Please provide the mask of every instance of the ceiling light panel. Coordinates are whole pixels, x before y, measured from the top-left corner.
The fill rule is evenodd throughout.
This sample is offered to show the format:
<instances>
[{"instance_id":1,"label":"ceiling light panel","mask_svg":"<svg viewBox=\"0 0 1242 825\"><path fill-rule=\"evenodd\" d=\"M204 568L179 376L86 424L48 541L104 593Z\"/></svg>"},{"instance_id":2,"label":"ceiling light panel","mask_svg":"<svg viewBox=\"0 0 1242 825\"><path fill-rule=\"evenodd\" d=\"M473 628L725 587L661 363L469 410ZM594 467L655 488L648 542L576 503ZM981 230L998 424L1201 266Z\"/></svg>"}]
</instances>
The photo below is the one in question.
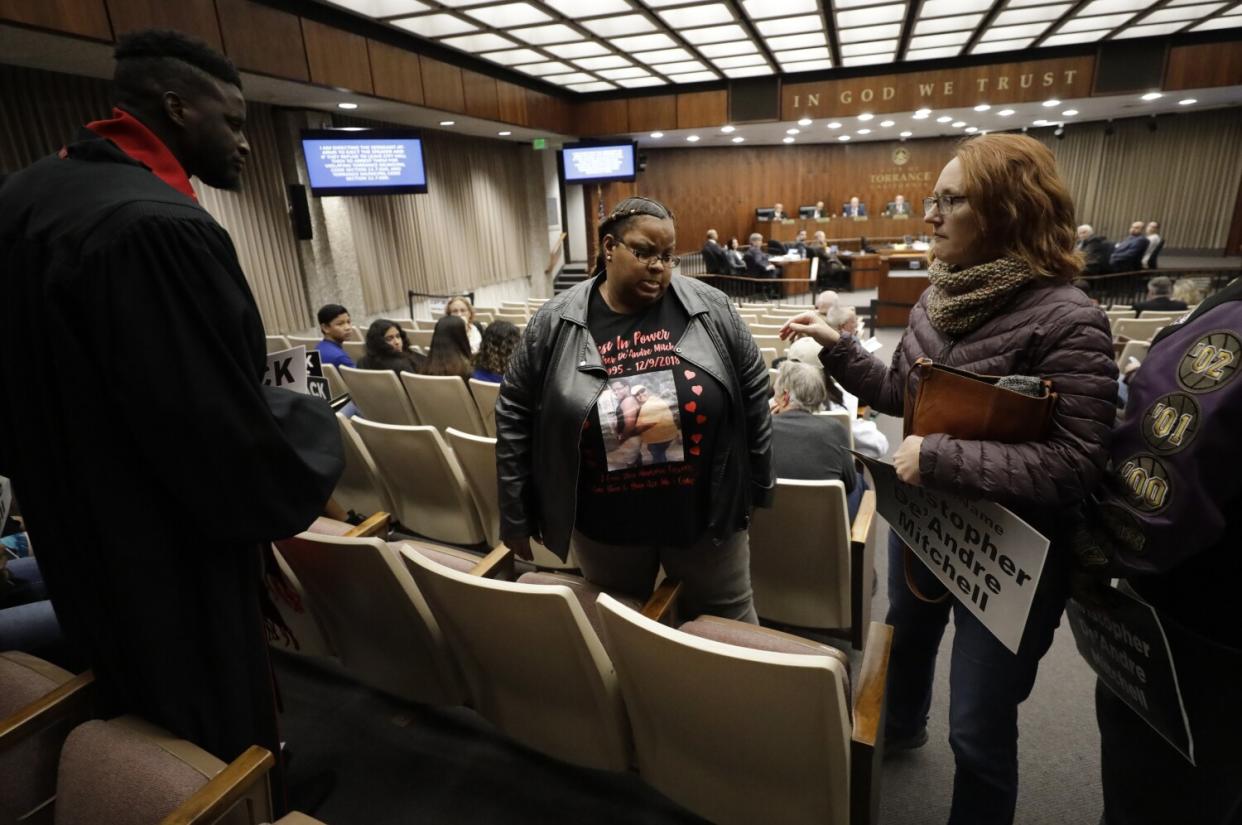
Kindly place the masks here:
<instances>
[{"instance_id":1,"label":"ceiling light panel","mask_svg":"<svg viewBox=\"0 0 1242 825\"><path fill-rule=\"evenodd\" d=\"M782 70L787 73L793 73L824 70L832 68L832 64L831 60L819 60L799 62L782 64Z\"/></svg>"},{"instance_id":2,"label":"ceiling light panel","mask_svg":"<svg viewBox=\"0 0 1242 825\"><path fill-rule=\"evenodd\" d=\"M1019 25L996 27L989 28L982 36L980 40L985 42L994 41L1010 40L1028 37L1032 38L1044 32L1049 26L1048 22Z\"/></svg>"},{"instance_id":3,"label":"ceiling light panel","mask_svg":"<svg viewBox=\"0 0 1242 825\"><path fill-rule=\"evenodd\" d=\"M748 15L755 20L777 17L786 17L800 14L819 13L818 0L743 0L743 5Z\"/></svg>"},{"instance_id":4,"label":"ceiling light panel","mask_svg":"<svg viewBox=\"0 0 1242 825\"><path fill-rule=\"evenodd\" d=\"M698 47L698 51L705 56L712 58L754 53L758 51L757 47L750 41L741 41L725 43L709 44Z\"/></svg>"},{"instance_id":5,"label":"ceiling light panel","mask_svg":"<svg viewBox=\"0 0 1242 825\"><path fill-rule=\"evenodd\" d=\"M702 5L690 6L660 11L659 15L667 24L675 29L693 26L726 24L734 22L734 16L727 6L721 2Z\"/></svg>"},{"instance_id":6,"label":"ceiling light panel","mask_svg":"<svg viewBox=\"0 0 1242 825\"><path fill-rule=\"evenodd\" d=\"M542 0L544 4L553 8L571 20L608 14L624 14L634 11L633 7L625 0Z\"/></svg>"},{"instance_id":7,"label":"ceiling light panel","mask_svg":"<svg viewBox=\"0 0 1242 825\"><path fill-rule=\"evenodd\" d=\"M371 17L386 17L417 13L429 10L430 6L418 0L328 0L334 5Z\"/></svg>"},{"instance_id":8,"label":"ceiling light panel","mask_svg":"<svg viewBox=\"0 0 1242 825\"><path fill-rule=\"evenodd\" d=\"M559 74L572 71L573 67L568 64L557 61L548 61L546 62L520 65L516 67L519 71L535 76L541 76Z\"/></svg>"},{"instance_id":9,"label":"ceiling light panel","mask_svg":"<svg viewBox=\"0 0 1242 825\"><path fill-rule=\"evenodd\" d=\"M920 18L930 18L964 14L974 12L985 12L991 9L993 4L992 0L927 0L920 9Z\"/></svg>"},{"instance_id":10,"label":"ceiling light panel","mask_svg":"<svg viewBox=\"0 0 1242 825\"><path fill-rule=\"evenodd\" d=\"M524 1L469 9L465 10L465 14L494 28L505 28L546 22L552 20L551 16Z\"/></svg>"},{"instance_id":11,"label":"ceiling light panel","mask_svg":"<svg viewBox=\"0 0 1242 825\"><path fill-rule=\"evenodd\" d=\"M692 83L713 81L718 79L714 72L707 71L697 72L685 74L671 75L667 76L669 80L675 83Z\"/></svg>"},{"instance_id":12,"label":"ceiling light panel","mask_svg":"<svg viewBox=\"0 0 1242 825\"><path fill-rule=\"evenodd\" d=\"M758 65L766 65L768 61L761 55L755 54L753 55L748 55L718 58L711 61L717 68L737 68Z\"/></svg>"},{"instance_id":13,"label":"ceiling light panel","mask_svg":"<svg viewBox=\"0 0 1242 825\"><path fill-rule=\"evenodd\" d=\"M820 47L776 52L772 55L782 63L800 62L810 60L830 59L830 53L827 47Z\"/></svg>"},{"instance_id":14,"label":"ceiling light panel","mask_svg":"<svg viewBox=\"0 0 1242 825\"><path fill-rule=\"evenodd\" d=\"M629 67L633 65L629 60L618 55L609 55L605 56L577 59L572 62L581 68L586 70L611 69Z\"/></svg>"},{"instance_id":15,"label":"ceiling light panel","mask_svg":"<svg viewBox=\"0 0 1242 825\"><path fill-rule=\"evenodd\" d=\"M805 15L796 17L757 21L755 25L760 34L767 36L774 36L820 30L823 26L823 19L818 15Z\"/></svg>"},{"instance_id":16,"label":"ceiling light panel","mask_svg":"<svg viewBox=\"0 0 1242 825\"><path fill-rule=\"evenodd\" d=\"M649 65L656 65L692 59L693 55L686 50L680 48L657 51L631 54L632 58Z\"/></svg>"},{"instance_id":17,"label":"ceiling light panel","mask_svg":"<svg viewBox=\"0 0 1242 825\"><path fill-rule=\"evenodd\" d=\"M894 51L897 44L896 40L870 42L851 44L841 46L841 55L850 57L864 55L876 54Z\"/></svg>"},{"instance_id":18,"label":"ceiling light panel","mask_svg":"<svg viewBox=\"0 0 1242 825\"><path fill-rule=\"evenodd\" d=\"M1226 4L1222 2L1178 7L1162 8L1147 15L1142 21L1143 25L1159 23L1196 20L1206 16L1224 7Z\"/></svg>"},{"instance_id":19,"label":"ceiling light panel","mask_svg":"<svg viewBox=\"0 0 1242 825\"><path fill-rule=\"evenodd\" d=\"M891 53L876 55L867 55L843 58L842 64L846 66L859 66L884 64L893 62L895 55Z\"/></svg>"},{"instance_id":20,"label":"ceiling light panel","mask_svg":"<svg viewBox=\"0 0 1242 825\"><path fill-rule=\"evenodd\" d=\"M600 37L610 37L654 31L655 25L643 15L635 14L629 14L616 17L612 17L582 21L582 25Z\"/></svg>"},{"instance_id":21,"label":"ceiling light panel","mask_svg":"<svg viewBox=\"0 0 1242 825\"><path fill-rule=\"evenodd\" d=\"M1192 28L1191 31L1203 31L1233 28L1242 26L1242 16L1222 16L1202 23Z\"/></svg>"},{"instance_id":22,"label":"ceiling light panel","mask_svg":"<svg viewBox=\"0 0 1242 825\"><path fill-rule=\"evenodd\" d=\"M655 70L666 75L673 73L678 74L705 70L706 68L701 62L693 60L679 62L655 65Z\"/></svg>"},{"instance_id":23,"label":"ceiling light panel","mask_svg":"<svg viewBox=\"0 0 1242 825\"><path fill-rule=\"evenodd\" d=\"M645 34L613 39L609 42L615 49L624 52L646 51L674 47L678 44L667 35L662 33Z\"/></svg>"},{"instance_id":24,"label":"ceiling light panel","mask_svg":"<svg viewBox=\"0 0 1242 825\"><path fill-rule=\"evenodd\" d=\"M911 49L906 52L905 61L911 61L955 57L961 52L961 45L957 46L951 46L934 48L916 49Z\"/></svg>"},{"instance_id":25,"label":"ceiling light panel","mask_svg":"<svg viewBox=\"0 0 1242 825\"><path fill-rule=\"evenodd\" d=\"M965 31L929 35L915 36L910 40L909 49L916 49L949 46L962 46L971 38L971 32Z\"/></svg>"},{"instance_id":26,"label":"ceiling light panel","mask_svg":"<svg viewBox=\"0 0 1242 825\"><path fill-rule=\"evenodd\" d=\"M483 0L440 0L440 5L441 5L453 8L458 8L468 6L476 6L482 4Z\"/></svg>"},{"instance_id":27,"label":"ceiling light panel","mask_svg":"<svg viewBox=\"0 0 1242 825\"><path fill-rule=\"evenodd\" d=\"M971 54L977 54L1018 50L1028 47L1034 38L1022 38L1024 39L980 42L971 50Z\"/></svg>"},{"instance_id":28,"label":"ceiling light panel","mask_svg":"<svg viewBox=\"0 0 1242 825\"><path fill-rule=\"evenodd\" d=\"M1140 25L1127 28L1115 35L1113 39L1125 39L1146 37L1170 34L1179 30L1187 25L1186 21L1149 25Z\"/></svg>"},{"instance_id":29,"label":"ceiling light panel","mask_svg":"<svg viewBox=\"0 0 1242 825\"><path fill-rule=\"evenodd\" d=\"M1081 17L1124 12L1136 12L1148 8L1151 4L1151 0L1094 0L1080 10L1077 16Z\"/></svg>"},{"instance_id":30,"label":"ceiling light panel","mask_svg":"<svg viewBox=\"0 0 1242 825\"><path fill-rule=\"evenodd\" d=\"M623 79L618 80L617 83L622 86L628 88L638 88L662 85L666 85L666 81L662 78L652 76L645 78Z\"/></svg>"},{"instance_id":31,"label":"ceiling light panel","mask_svg":"<svg viewBox=\"0 0 1242 825\"><path fill-rule=\"evenodd\" d=\"M500 35L490 33L480 33L454 37L441 40L441 43L464 51L479 52L502 49L517 45L512 41Z\"/></svg>"},{"instance_id":32,"label":"ceiling light panel","mask_svg":"<svg viewBox=\"0 0 1242 825\"><path fill-rule=\"evenodd\" d=\"M1090 17L1080 17L1069 20L1058 29L1058 33L1064 33L1084 31L1096 31L1102 29L1110 30L1133 18L1133 13L1124 13Z\"/></svg>"},{"instance_id":33,"label":"ceiling light panel","mask_svg":"<svg viewBox=\"0 0 1242 825\"><path fill-rule=\"evenodd\" d=\"M922 35L965 30L973 31L985 15L979 14L971 14L929 19L921 19L915 24L914 35Z\"/></svg>"},{"instance_id":34,"label":"ceiling light panel","mask_svg":"<svg viewBox=\"0 0 1242 825\"><path fill-rule=\"evenodd\" d=\"M684 30L679 33L685 40L693 44L704 44L746 39L748 35L739 25L735 24L728 25Z\"/></svg>"},{"instance_id":35,"label":"ceiling light panel","mask_svg":"<svg viewBox=\"0 0 1242 825\"><path fill-rule=\"evenodd\" d=\"M596 81L578 84L571 84L568 88L578 92L596 92L616 88L612 83L601 81Z\"/></svg>"},{"instance_id":36,"label":"ceiling light panel","mask_svg":"<svg viewBox=\"0 0 1242 825\"><path fill-rule=\"evenodd\" d=\"M992 23L999 26L1056 20L1072 7L1072 3L1063 3L1008 10L1001 12Z\"/></svg>"},{"instance_id":37,"label":"ceiling light panel","mask_svg":"<svg viewBox=\"0 0 1242 825\"><path fill-rule=\"evenodd\" d=\"M904 3L892 4L837 12L837 25L841 28L851 28L857 26L870 26L884 23L901 22L905 16L906 7Z\"/></svg>"},{"instance_id":38,"label":"ceiling light panel","mask_svg":"<svg viewBox=\"0 0 1242 825\"><path fill-rule=\"evenodd\" d=\"M772 69L766 65L760 66L724 69L723 71L729 78L740 78L770 75L774 73Z\"/></svg>"},{"instance_id":39,"label":"ceiling light panel","mask_svg":"<svg viewBox=\"0 0 1242 825\"><path fill-rule=\"evenodd\" d=\"M778 51L786 49L820 46L826 44L826 35L822 32L786 36L766 39L767 46L773 51Z\"/></svg>"},{"instance_id":40,"label":"ceiling light panel","mask_svg":"<svg viewBox=\"0 0 1242 825\"><path fill-rule=\"evenodd\" d=\"M610 51L600 43L593 41L583 41L578 43L569 43L552 46L545 50L552 52L559 58L568 59L606 54Z\"/></svg>"},{"instance_id":41,"label":"ceiling light panel","mask_svg":"<svg viewBox=\"0 0 1242 825\"><path fill-rule=\"evenodd\" d=\"M573 72L566 74L546 76L543 78L550 82L565 85L576 83L588 82L594 80L593 76L585 72Z\"/></svg>"},{"instance_id":42,"label":"ceiling light panel","mask_svg":"<svg viewBox=\"0 0 1242 825\"><path fill-rule=\"evenodd\" d=\"M525 63L532 63L546 60L545 55L530 49L516 49L480 54L481 57L501 65L512 66Z\"/></svg>"},{"instance_id":43,"label":"ceiling light panel","mask_svg":"<svg viewBox=\"0 0 1242 825\"><path fill-rule=\"evenodd\" d=\"M511 29L507 33L528 43L538 45L553 44L581 40L582 34L565 24L554 24Z\"/></svg>"},{"instance_id":44,"label":"ceiling light panel","mask_svg":"<svg viewBox=\"0 0 1242 825\"><path fill-rule=\"evenodd\" d=\"M601 76L611 80L628 79L634 79L653 76L644 68L638 67L631 67L627 68L605 69L595 72Z\"/></svg>"},{"instance_id":45,"label":"ceiling light panel","mask_svg":"<svg viewBox=\"0 0 1242 825\"><path fill-rule=\"evenodd\" d=\"M899 37L902 24L894 24L880 25L838 30L838 36L841 43L861 42L865 41Z\"/></svg>"},{"instance_id":46,"label":"ceiling light panel","mask_svg":"<svg viewBox=\"0 0 1242 825\"><path fill-rule=\"evenodd\" d=\"M1043 41L1042 45L1047 47L1092 42L1098 41L1112 30L1110 28L1098 31L1057 34L1050 36Z\"/></svg>"},{"instance_id":47,"label":"ceiling light panel","mask_svg":"<svg viewBox=\"0 0 1242 825\"><path fill-rule=\"evenodd\" d=\"M446 13L438 13L424 16L391 21L396 26L428 38L452 35L478 30L478 25Z\"/></svg>"}]
</instances>

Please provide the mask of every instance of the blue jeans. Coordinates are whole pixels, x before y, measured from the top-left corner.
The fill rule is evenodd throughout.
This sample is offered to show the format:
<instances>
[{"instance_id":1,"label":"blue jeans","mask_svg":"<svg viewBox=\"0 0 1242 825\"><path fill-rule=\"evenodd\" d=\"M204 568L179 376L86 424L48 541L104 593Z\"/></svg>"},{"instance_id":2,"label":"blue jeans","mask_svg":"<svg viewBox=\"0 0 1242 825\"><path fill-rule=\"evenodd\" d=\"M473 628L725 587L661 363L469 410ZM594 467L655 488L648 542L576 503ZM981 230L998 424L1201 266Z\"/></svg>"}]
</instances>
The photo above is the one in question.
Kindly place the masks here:
<instances>
[{"instance_id":1,"label":"blue jeans","mask_svg":"<svg viewBox=\"0 0 1242 825\"><path fill-rule=\"evenodd\" d=\"M888 583L890 606L886 621L895 628L887 681L888 699L887 736L896 738L914 735L926 726L931 700L937 653L951 611L956 623L950 674L950 743L957 763L949 825L1007 825L1013 821L1018 785L1017 736L1017 707L1031 693L1040 659L1050 646L1068 595L1068 569L1060 560L1055 544L1050 550L1017 656L1012 653L954 598L933 605L914 597L905 580L902 543L895 533L890 533ZM910 560L912 576L922 593L932 598L946 590L917 557Z\"/></svg>"}]
</instances>

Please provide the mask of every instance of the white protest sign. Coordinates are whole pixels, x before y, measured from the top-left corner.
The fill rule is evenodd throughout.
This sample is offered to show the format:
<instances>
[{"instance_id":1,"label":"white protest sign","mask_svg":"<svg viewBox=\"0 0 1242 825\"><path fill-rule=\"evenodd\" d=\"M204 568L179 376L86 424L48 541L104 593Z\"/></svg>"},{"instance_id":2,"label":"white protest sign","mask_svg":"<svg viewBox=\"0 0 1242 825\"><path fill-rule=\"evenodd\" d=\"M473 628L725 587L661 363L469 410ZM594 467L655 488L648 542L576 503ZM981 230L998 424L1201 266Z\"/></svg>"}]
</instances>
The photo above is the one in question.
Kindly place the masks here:
<instances>
[{"instance_id":1,"label":"white protest sign","mask_svg":"<svg viewBox=\"0 0 1242 825\"><path fill-rule=\"evenodd\" d=\"M0 476L0 529L2 529L7 520L12 501L12 486L10 481L7 477Z\"/></svg>"},{"instance_id":2,"label":"white protest sign","mask_svg":"<svg viewBox=\"0 0 1242 825\"><path fill-rule=\"evenodd\" d=\"M305 346L300 345L290 349L267 354L263 379L263 385L289 389L304 394L308 394L307 379L307 355Z\"/></svg>"},{"instance_id":3,"label":"white protest sign","mask_svg":"<svg viewBox=\"0 0 1242 825\"><path fill-rule=\"evenodd\" d=\"M898 480L894 466L854 453L870 470L875 483L877 510L919 559L972 614L1012 652L1018 652L1032 602L1048 552L1050 541L1007 509L992 502L967 500L955 495L906 484Z\"/></svg>"}]
</instances>

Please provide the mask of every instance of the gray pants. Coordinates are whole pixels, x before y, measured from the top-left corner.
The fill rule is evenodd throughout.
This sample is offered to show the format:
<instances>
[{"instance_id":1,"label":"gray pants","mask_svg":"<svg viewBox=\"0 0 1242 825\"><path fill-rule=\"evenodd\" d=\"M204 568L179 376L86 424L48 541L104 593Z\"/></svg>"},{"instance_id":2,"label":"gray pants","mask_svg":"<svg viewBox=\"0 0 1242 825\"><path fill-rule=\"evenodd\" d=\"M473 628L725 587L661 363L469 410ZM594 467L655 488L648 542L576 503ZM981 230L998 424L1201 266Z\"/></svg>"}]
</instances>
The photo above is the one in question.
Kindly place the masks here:
<instances>
[{"instance_id":1,"label":"gray pants","mask_svg":"<svg viewBox=\"0 0 1242 825\"><path fill-rule=\"evenodd\" d=\"M661 564L669 577L682 582L681 609L683 618L687 620L706 614L758 624L758 619L754 608L749 566L750 558L748 532L739 531L717 546L707 534L690 547L658 545L616 545L597 542L575 530L572 539L573 552L585 578L603 589L646 600L654 589L656 577Z\"/></svg>"}]
</instances>

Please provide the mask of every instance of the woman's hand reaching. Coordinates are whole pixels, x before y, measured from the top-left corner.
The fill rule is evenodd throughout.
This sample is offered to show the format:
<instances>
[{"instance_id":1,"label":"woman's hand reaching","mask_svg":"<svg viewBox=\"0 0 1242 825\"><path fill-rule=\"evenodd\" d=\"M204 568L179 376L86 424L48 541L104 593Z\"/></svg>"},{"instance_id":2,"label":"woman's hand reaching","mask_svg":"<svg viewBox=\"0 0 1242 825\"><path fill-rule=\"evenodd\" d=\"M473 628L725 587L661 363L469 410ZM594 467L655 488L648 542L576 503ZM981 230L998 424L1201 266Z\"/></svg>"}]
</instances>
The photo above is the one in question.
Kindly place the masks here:
<instances>
[{"instance_id":1,"label":"woman's hand reaching","mask_svg":"<svg viewBox=\"0 0 1242 825\"><path fill-rule=\"evenodd\" d=\"M809 311L793 317L784 324L778 334L783 341L794 337L807 336L812 338L823 347L827 348L833 346L840 340L841 334L830 326L817 312Z\"/></svg>"}]
</instances>

